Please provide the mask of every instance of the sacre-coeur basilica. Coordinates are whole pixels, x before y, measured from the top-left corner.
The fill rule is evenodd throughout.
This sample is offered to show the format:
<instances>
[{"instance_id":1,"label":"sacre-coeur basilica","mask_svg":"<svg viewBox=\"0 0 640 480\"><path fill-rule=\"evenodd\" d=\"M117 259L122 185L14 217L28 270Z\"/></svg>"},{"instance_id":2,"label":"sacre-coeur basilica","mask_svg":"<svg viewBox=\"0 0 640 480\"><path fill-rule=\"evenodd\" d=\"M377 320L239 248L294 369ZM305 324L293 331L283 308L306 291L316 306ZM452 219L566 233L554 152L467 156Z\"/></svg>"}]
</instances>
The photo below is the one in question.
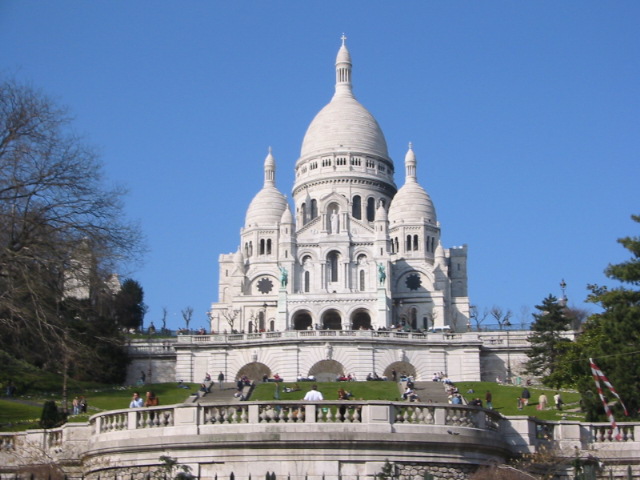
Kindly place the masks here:
<instances>
[{"instance_id":1,"label":"sacre-coeur basilica","mask_svg":"<svg viewBox=\"0 0 640 480\"><path fill-rule=\"evenodd\" d=\"M418 157L409 141L403 161L395 162L390 156L383 131L374 117L354 96L351 56L343 36L335 64L335 94L308 126L295 167L292 202L276 187L277 161L270 147L263 164L264 183L248 206L237 252L220 255L218 300L209 311L211 332L224 338L224 349L216 348L215 342L189 349L188 360L178 353L177 376L195 378L205 371L223 370L228 374L272 375L276 372L288 379L301 377L332 378L338 375L385 375L393 369L424 378L436 371L453 370L479 380L479 345L426 345L430 332L451 333L468 331L469 305L467 282L467 246L445 248L441 242L441 224L431 197L418 181Z\"/></svg>"}]
</instances>

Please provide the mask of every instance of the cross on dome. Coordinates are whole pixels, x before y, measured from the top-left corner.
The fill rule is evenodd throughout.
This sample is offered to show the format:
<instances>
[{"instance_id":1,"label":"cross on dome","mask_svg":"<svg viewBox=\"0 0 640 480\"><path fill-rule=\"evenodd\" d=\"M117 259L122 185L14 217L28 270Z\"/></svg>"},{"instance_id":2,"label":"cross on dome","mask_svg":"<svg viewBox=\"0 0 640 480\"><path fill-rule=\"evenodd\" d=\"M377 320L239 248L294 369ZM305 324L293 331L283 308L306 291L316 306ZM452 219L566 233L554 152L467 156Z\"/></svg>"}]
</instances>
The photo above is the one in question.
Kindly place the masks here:
<instances>
[{"instance_id":1,"label":"cross on dome","mask_svg":"<svg viewBox=\"0 0 640 480\"><path fill-rule=\"evenodd\" d=\"M347 38L345 34L343 33L341 37L343 47L345 44L345 42Z\"/></svg>"}]
</instances>

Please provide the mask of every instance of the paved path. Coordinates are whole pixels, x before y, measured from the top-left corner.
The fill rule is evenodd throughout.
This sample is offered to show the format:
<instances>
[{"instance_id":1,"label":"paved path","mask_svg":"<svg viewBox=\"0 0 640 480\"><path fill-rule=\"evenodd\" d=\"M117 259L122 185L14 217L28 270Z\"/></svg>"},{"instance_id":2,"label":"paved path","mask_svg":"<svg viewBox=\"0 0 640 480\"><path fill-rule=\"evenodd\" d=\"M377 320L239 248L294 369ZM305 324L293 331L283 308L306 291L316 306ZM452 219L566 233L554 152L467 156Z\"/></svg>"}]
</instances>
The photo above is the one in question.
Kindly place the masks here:
<instances>
[{"instance_id":1,"label":"paved path","mask_svg":"<svg viewBox=\"0 0 640 480\"><path fill-rule=\"evenodd\" d=\"M448 403L448 397L445 391L443 382L423 381L421 382L414 382L414 390L422 403ZM398 388L401 395L404 393L406 386L406 382L398 382Z\"/></svg>"}]
</instances>

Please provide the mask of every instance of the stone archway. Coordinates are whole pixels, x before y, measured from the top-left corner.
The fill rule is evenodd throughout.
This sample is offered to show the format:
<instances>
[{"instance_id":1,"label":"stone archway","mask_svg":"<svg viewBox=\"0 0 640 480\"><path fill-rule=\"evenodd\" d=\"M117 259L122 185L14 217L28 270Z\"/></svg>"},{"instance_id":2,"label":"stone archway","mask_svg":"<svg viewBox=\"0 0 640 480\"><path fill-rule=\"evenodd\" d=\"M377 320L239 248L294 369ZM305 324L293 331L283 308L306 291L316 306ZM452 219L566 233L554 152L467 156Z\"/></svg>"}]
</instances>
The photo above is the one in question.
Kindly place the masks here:
<instances>
[{"instance_id":1,"label":"stone archway","mask_svg":"<svg viewBox=\"0 0 640 480\"><path fill-rule=\"evenodd\" d=\"M271 377L271 372L270 368L266 365L262 363L258 362L253 362L244 365L236 374L236 379L246 375L249 379L257 382L262 380L264 376Z\"/></svg>"},{"instance_id":2,"label":"stone archway","mask_svg":"<svg viewBox=\"0 0 640 480\"><path fill-rule=\"evenodd\" d=\"M344 375L344 368L342 364L334 360L322 360L313 365L309 371L308 376L314 376L317 381L322 382L330 382L335 381L338 376Z\"/></svg>"},{"instance_id":3,"label":"stone archway","mask_svg":"<svg viewBox=\"0 0 640 480\"><path fill-rule=\"evenodd\" d=\"M392 378L392 371L395 370L397 375L397 380L399 381L401 376L411 376L416 380L416 372L415 368L411 363L403 361L396 361L387 366L384 371L383 375L387 377L390 381Z\"/></svg>"},{"instance_id":4,"label":"stone archway","mask_svg":"<svg viewBox=\"0 0 640 480\"><path fill-rule=\"evenodd\" d=\"M324 313L322 317L322 323L323 329L334 330L342 330L342 321L340 313L336 310L331 309Z\"/></svg>"},{"instance_id":5,"label":"stone archway","mask_svg":"<svg viewBox=\"0 0 640 480\"><path fill-rule=\"evenodd\" d=\"M309 330L312 325L312 317L308 311L301 311L296 313L293 317L292 325L294 330Z\"/></svg>"},{"instance_id":6,"label":"stone archway","mask_svg":"<svg viewBox=\"0 0 640 480\"><path fill-rule=\"evenodd\" d=\"M371 329L371 317L368 311L364 309L359 309L352 314L351 320L352 330L358 330L363 329L367 330Z\"/></svg>"}]
</instances>

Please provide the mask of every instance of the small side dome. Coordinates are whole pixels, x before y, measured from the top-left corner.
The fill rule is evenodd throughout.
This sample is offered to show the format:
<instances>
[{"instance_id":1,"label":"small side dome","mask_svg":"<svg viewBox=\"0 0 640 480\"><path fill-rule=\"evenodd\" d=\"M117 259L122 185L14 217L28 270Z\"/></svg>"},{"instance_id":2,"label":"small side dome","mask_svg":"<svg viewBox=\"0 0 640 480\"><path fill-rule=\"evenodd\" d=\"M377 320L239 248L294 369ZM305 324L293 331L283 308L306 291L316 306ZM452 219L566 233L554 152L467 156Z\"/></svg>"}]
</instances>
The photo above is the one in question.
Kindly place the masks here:
<instances>
[{"instance_id":1,"label":"small side dome","mask_svg":"<svg viewBox=\"0 0 640 480\"><path fill-rule=\"evenodd\" d=\"M388 216L391 228L396 224L407 223L420 223L425 222L436 226L437 221L435 209L432 200L425 190L417 183L407 183L399 190L393 199L390 206Z\"/></svg>"},{"instance_id":2,"label":"small side dome","mask_svg":"<svg viewBox=\"0 0 640 480\"><path fill-rule=\"evenodd\" d=\"M293 217L289 206L288 203L282 215L280 221L281 224L294 224Z\"/></svg>"},{"instance_id":3,"label":"small side dome","mask_svg":"<svg viewBox=\"0 0 640 480\"><path fill-rule=\"evenodd\" d=\"M388 216L390 227L403 223L421 223L425 222L437 226L437 219L435 209L432 200L423 187L419 185L416 179L416 170L417 166L416 157L411 144L409 144L409 149L405 157L406 178L405 183L399 190L393 199L390 206Z\"/></svg>"},{"instance_id":4,"label":"small side dome","mask_svg":"<svg viewBox=\"0 0 640 480\"><path fill-rule=\"evenodd\" d=\"M246 227L258 225L275 225L279 222L288 206L286 198L278 189L273 186L265 186L252 200L246 213L245 222Z\"/></svg>"},{"instance_id":5,"label":"small side dome","mask_svg":"<svg viewBox=\"0 0 640 480\"><path fill-rule=\"evenodd\" d=\"M233 257L233 261L235 265L239 267L239 268L244 266L244 257L242 252L240 248L238 248Z\"/></svg>"},{"instance_id":6,"label":"small side dome","mask_svg":"<svg viewBox=\"0 0 640 480\"><path fill-rule=\"evenodd\" d=\"M378 221L386 221L388 217L387 216L387 211L383 203L384 202L379 202L378 206L376 210L375 219Z\"/></svg>"},{"instance_id":7,"label":"small side dome","mask_svg":"<svg viewBox=\"0 0 640 480\"><path fill-rule=\"evenodd\" d=\"M271 147L269 151L264 163L264 183L263 187L253 199L250 204L245 217L245 227L264 225L274 226L278 223L288 205L286 198L275 186L275 160L272 154Z\"/></svg>"}]
</instances>

